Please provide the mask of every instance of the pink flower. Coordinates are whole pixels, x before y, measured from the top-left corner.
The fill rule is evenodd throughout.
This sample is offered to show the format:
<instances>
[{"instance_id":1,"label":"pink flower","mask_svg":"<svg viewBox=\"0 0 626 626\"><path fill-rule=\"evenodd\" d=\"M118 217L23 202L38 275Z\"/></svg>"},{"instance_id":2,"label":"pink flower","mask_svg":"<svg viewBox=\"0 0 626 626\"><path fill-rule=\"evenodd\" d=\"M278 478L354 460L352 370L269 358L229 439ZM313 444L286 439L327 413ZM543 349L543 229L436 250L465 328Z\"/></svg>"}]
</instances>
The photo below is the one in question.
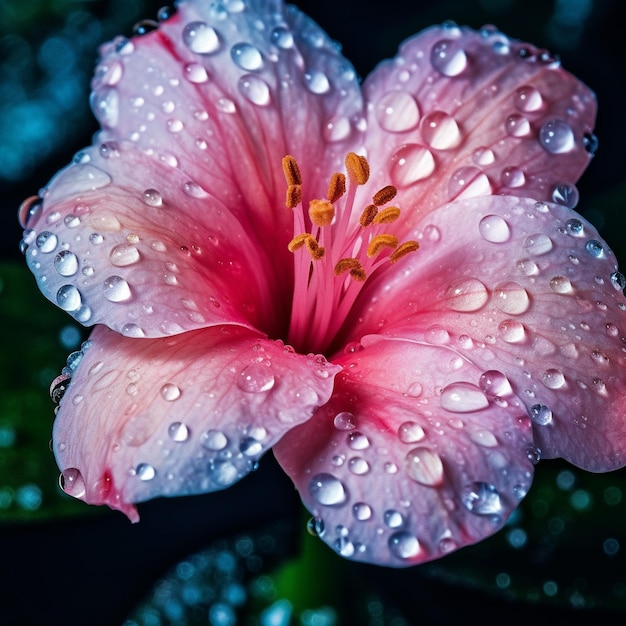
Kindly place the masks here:
<instances>
[{"instance_id":1,"label":"pink flower","mask_svg":"<svg viewBox=\"0 0 626 626\"><path fill-rule=\"evenodd\" d=\"M103 128L92 144L22 208L27 262L45 295L94 332L52 387L55 399L62 397L54 427L54 448L65 492L94 504L106 504L138 520L134 504L154 497L207 492L227 487L255 468L258 460L270 447L298 489L321 538L345 557L399 568L434 559L497 532L528 491L537 460L558 457L596 473L626 464L625 281L613 255L592 226L572 210L577 201L575 183L594 151L595 96L546 52L511 39L490 27L477 32L451 24L430 28L402 44L397 57L380 65L362 84L329 37L299 11L276 0L248 0L226 4L189 0L147 34L104 45L93 85L92 107Z\"/></svg>"}]
</instances>

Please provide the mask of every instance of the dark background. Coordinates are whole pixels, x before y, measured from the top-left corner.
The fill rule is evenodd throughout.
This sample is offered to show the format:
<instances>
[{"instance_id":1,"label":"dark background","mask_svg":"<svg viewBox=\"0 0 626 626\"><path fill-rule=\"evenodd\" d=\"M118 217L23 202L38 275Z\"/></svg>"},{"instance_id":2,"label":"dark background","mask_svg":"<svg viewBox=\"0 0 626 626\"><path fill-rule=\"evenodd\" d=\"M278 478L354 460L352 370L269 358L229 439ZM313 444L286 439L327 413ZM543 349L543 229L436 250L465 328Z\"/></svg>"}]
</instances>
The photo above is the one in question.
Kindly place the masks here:
<instances>
[{"instance_id":1,"label":"dark background","mask_svg":"<svg viewBox=\"0 0 626 626\"><path fill-rule=\"evenodd\" d=\"M119 626L159 576L187 554L240 532L256 532L272 521L281 523L282 550L295 557L301 546L303 519L297 495L270 457L253 476L225 492L205 497L146 503L141 509L142 523L132 526L118 513L92 515L54 522L0 525L0 624ZM564 65L596 91L600 103L596 128L600 148L578 186L582 197L577 209L595 224L619 257L626 260L625 220L622 209L626 195L624 110L626 77L623 25L619 0L442 0L438 2L389 0L366 5L360 0L305 0L298 5L343 44L343 52L363 77L381 60L394 55L400 42L426 26L449 19L475 27L491 22L511 36L558 52ZM2 1L0 15L0 151L16 149L5 167L0 154L1 250L3 261L22 263L18 248L21 232L16 220L18 204L37 191L86 144L97 127L87 105L88 86L95 60L97 44L119 33L130 35L133 23L142 18L154 19L163 2L98 0L66 2ZM468 560L452 561L446 577L425 568L398 571L345 563L332 555L328 563L342 572L341 593L334 598L343 619L363 600L364 589L372 589L403 618L344 623L395 624L444 624L476 619L485 624L505 620L545 625L559 618L573 624L626 616L626 599L621 606L573 607L572 602L556 603L503 598L480 584L485 555L495 562L503 556L495 549L475 553L476 577L467 574ZM588 553L581 538L559 550L557 558L568 559L591 577L607 575L598 561L583 562ZM78 50L56 66L46 64L45 42L61 33L81 41ZM511 564L530 576L547 577L543 569L553 564L533 553ZM300 584L314 587L321 582L312 575ZM624 558L611 579L624 576ZM78 10L83 12L70 24L66 14ZM85 15L97 16L99 29ZM626 548L626 533L622 531L623 552Z\"/></svg>"}]
</instances>

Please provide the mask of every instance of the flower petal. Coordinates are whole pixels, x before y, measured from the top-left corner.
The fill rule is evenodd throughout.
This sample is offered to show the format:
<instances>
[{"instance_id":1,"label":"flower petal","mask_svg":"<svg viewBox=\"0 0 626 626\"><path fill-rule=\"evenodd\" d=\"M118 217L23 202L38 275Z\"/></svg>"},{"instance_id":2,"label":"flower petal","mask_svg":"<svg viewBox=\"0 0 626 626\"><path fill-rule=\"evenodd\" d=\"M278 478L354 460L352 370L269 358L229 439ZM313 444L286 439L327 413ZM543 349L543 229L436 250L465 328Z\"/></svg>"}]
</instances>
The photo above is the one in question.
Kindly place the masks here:
<instances>
[{"instance_id":1,"label":"flower petal","mask_svg":"<svg viewBox=\"0 0 626 626\"><path fill-rule=\"evenodd\" d=\"M511 402L499 402L488 398L479 386L482 370L445 347L421 345L402 341L379 340L363 350L339 360L345 369L336 379L336 389L330 402L315 413L314 418L288 432L273 449L279 462L294 481L306 505L316 518L314 524L320 537L343 556L380 565L403 567L434 559L486 537L499 530L530 486L533 468L529 455L532 450L531 424L521 403L513 398Z\"/></svg>"},{"instance_id":2,"label":"flower petal","mask_svg":"<svg viewBox=\"0 0 626 626\"><path fill-rule=\"evenodd\" d=\"M334 375L341 369L320 357L298 355L281 343L267 340L245 329L227 326L186 333L172 338L150 339L123 338L103 326L96 326L86 348L71 358L73 372L70 384L61 401L53 432L54 449L66 492L94 504L107 504L126 513L134 522L139 518L133 504L155 497L202 493L226 488L254 469L258 458L289 429L305 420L331 397Z\"/></svg>"},{"instance_id":3,"label":"flower petal","mask_svg":"<svg viewBox=\"0 0 626 626\"><path fill-rule=\"evenodd\" d=\"M626 389L624 385L626 362L626 300L622 292L626 281L618 271L614 255L593 226L566 207L521 198L498 196L460 200L428 215L413 234L423 245L396 273L373 278L348 325L352 331L346 342L358 341L370 332L440 347L472 362L484 372L495 370L505 375L534 422L534 438L543 458L562 457L580 467L592 471L608 471L626 464Z\"/></svg>"},{"instance_id":4,"label":"flower petal","mask_svg":"<svg viewBox=\"0 0 626 626\"><path fill-rule=\"evenodd\" d=\"M546 51L507 37L491 27L476 31L450 24L426 30L403 43L397 57L381 64L365 81L364 90L369 110L367 142L368 151L377 184L395 184L400 190L397 201L400 208L419 207L420 211L430 211L456 198L495 193L524 196L575 206L578 196L574 184L589 162L596 140L591 134L595 118L596 100L589 89L561 68L557 59Z\"/></svg>"},{"instance_id":5,"label":"flower petal","mask_svg":"<svg viewBox=\"0 0 626 626\"><path fill-rule=\"evenodd\" d=\"M45 295L84 324L103 323L126 335L156 337L226 322L252 326L276 337L287 327L291 289L292 260L286 245L293 235L293 213L285 207L285 183L280 160L289 152L299 158L308 183L323 180L339 165L350 144L360 134L355 121L362 113L362 101L355 72L324 32L300 12L277 1L233 4L228 8L208 2L180 2L177 13L149 34L129 40L119 38L103 47L93 84L92 107L103 128L92 147L76 155L75 163L55 177L43 194L43 205L26 223L27 260Z\"/></svg>"}]
</instances>

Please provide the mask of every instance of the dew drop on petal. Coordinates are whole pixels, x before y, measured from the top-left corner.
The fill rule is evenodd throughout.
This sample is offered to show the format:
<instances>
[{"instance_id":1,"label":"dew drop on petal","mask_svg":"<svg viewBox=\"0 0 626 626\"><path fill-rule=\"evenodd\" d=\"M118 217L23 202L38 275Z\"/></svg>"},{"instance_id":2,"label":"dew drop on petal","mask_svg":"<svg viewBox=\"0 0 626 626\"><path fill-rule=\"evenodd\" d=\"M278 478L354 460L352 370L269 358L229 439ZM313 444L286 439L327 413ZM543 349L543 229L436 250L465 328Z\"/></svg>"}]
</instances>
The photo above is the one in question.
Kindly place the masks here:
<instances>
[{"instance_id":1,"label":"dew drop on petal","mask_svg":"<svg viewBox=\"0 0 626 626\"><path fill-rule=\"evenodd\" d=\"M169 425L168 430L168 435L170 439L176 442L184 442L188 440L189 436L189 429L184 423L180 422L174 422Z\"/></svg>"},{"instance_id":2,"label":"dew drop on petal","mask_svg":"<svg viewBox=\"0 0 626 626\"><path fill-rule=\"evenodd\" d=\"M579 199L579 192L575 185L568 183L562 183L555 186L552 192L552 201L556 203L572 209L577 206Z\"/></svg>"},{"instance_id":3,"label":"dew drop on petal","mask_svg":"<svg viewBox=\"0 0 626 626\"><path fill-rule=\"evenodd\" d=\"M363 434L359 432L350 432L347 439L349 447L354 450L363 450L368 448L370 444L369 438Z\"/></svg>"},{"instance_id":4,"label":"dew drop on petal","mask_svg":"<svg viewBox=\"0 0 626 626\"><path fill-rule=\"evenodd\" d=\"M254 46L248 43L236 43L231 49L231 57L234 63L240 68L247 71L257 71L262 69L264 65L263 58L260 51Z\"/></svg>"},{"instance_id":5,"label":"dew drop on petal","mask_svg":"<svg viewBox=\"0 0 626 626\"><path fill-rule=\"evenodd\" d=\"M553 292L561 294L565 294L572 293L573 289L571 282L567 277L563 276L556 276L551 278L549 284L550 288Z\"/></svg>"},{"instance_id":6,"label":"dew drop on petal","mask_svg":"<svg viewBox=\"0 0 626 626\"><path fill-rule=\"evenodd\" d=\"M471 278L459 280L451 284L445 292L446 303L450 309L461 312L468 312L480 310L487 302L489 297L487 289L483 283L477 279Z\"/></svg>"},{"instance_id":7,"label":"dew drop on petal","mask_svg":"<svg viewBox=\"0 0 626 626\"><path fill-rule=\"evenodd\" d=\"M72 276L78 272L78 259L75 254L68 250L61 250L56 256L54 260L54 266L59 275L66 277Z\"/></svg>"},{"instance_id":8,"label":"dew drop on petal","mask_svg":"<svg viewBox=\"0 0 626 626\"><path fill-rule=\"evenodd\" d=\"M467 68L467 57L459 42L453 40L445 39L435 43L431 51L430 60L434 69L445 76L452 77L460 75Z\"/></svg>"},{"instance_id":9,"label":"dew drop on petal","mask_svg":"<svg viewBox=\"0 0 626 626\"><path fill-rule=\"evenodd\" d=\"M398 511L391 509L384 511L383 518L384 522L387 527L392 528L397 528L401 526L404 522L402 515Z\"/></svg>"},{"instance_id":10,"label":"dew drop on petal","mask_svg":"<svg viewBox=\"0 0 626 626\"><path fill-rule=\"evenodd\" d=\"M212 429L203 433L200 440L201 445L208 450L215 451L223 450L228 444L228 437L221 431Z\"/></svg>"},{"instance_id":11,"label":"dew drop on petal","mask_svg":"<svg viewBox=\"0 0 626 626\"><path fill-rule=\"evenodd\" d=\"M553 418L553 414L550 408L545 405L541 404L536 404L530 407L530 417L533 423L543 426L547 425L551 423Z\"/></svg>"},{"instance_id":12,"label":"dew drop on petal","mask_svg":"<svg viewBox=\"0 0 626 626\"><path fill-rule=\"evenodd\" d=\"M48 231L43 231L36 236L35 243L39 250L44 253L49 253L55 250L58 243L58 239L56 235Z\"/></svg>"},{"instance_id":13,"label":"dew drop on petal","mask_svg":"<svg viewBox=\"0 0 626 626\"><path fill-rule=\"evenodd\" d=\"M267 106L270 102L270 88L264 80L257 76L248 74L241 77L238 82L238 88L240 92L247 100L256 105L261 106Z\"/></svg>"},{"instance_id":14,"label":"dew drop on petal","mask_svg":"<svg viewBox=\"0 0 626 626\"><path fill-rule=\"evenodd\" d=\"M420 114L418 103L412 95L403 91L391 91L384 95L379 101L376 106L376 113L379 124L384 129L390 132L405 132L411 130L417 126Z\"/></svg>"},{"instance_id":15,"label":"dew drop on petal","mask_svg":"<svg viewBox=\"0 0 626 626\"><path fill-rule=\"evenodd\" d=\"M136 476L142 481L149 481L155 478L156 474L155 468L151 465L147 463L140 463L135 469Z\"/></svg>"},{"instance_id":16,"label":"dew drop on petal","mask_svg":"<svg viewBox=\"0 0 626 626\"><path fill-rule=\"evenodd\" d=\"M171 383L167 383L161 387L160 393L161 397L168 402L177 400L181 395L181 391L179 387L175 384Z\"/></svg>"},{"instance_id":17,"label":"dew drop on petal","mask_svg":"<svg viewBox=\"0 0 626 626\"><path fill-rule=\"evenodd\" d=\"M520 322L516 320L512 320L508 319L501 322L498 327L498 334L502 340L508 343L518 343L523 342L526 338L526 331L524 325Z\"/></svg>"},{"instance_id":18,"label":"dew drop on petal","mask_svg":"<svg viewBox=\"0 0 626 626\"><path fill-rule=\"evenodd\" d=\"M273 29L271 33L270 38L271 42L277 46L282 49L287 49L292 48L294 44L294 40L292 32L287 28L282 26L278 26Z\"/></svg>"},{"instance_id":19,"label":"dew drop on petal","mask_svg":"<svg viewBox=\"0 0 626 626\"><path fill-rule=\"evenodd\" d=\"M531 112L538 111L543 106L543 100L541 94L536 88L529 85L525 85L517 89L514 95L514 104L518 110L525 112Z\"/></svg>"},{"instance_id":20,"label":"dew drop on petal","mask_svg":"<svg viewBox=\"0 0 626 626\"><path fill-rule=\"evenodd\" d=\"M399 187L406 187L426 178L427 178L435 171L435 161L431 152L425 147L418 144L405 144L399 148L391 158L390 163L390 175L394 184Z\"/></svg>"},{"instance_id":21,"label":"dew drop on petal","mask_svg":"<svg viewBox=\"0 0 626 626\"><path fill-rule=\"evenodd\" d=\"M549 368L542 373L541 381L547 388L552 389L558 389L562 388L565 384L565 377L561 371L553 368Z\"/></svg>"},{"instance_id":22,"label":"dew drop on petal","mask_svg":"<svg viewBox=\"0 0 626 626\"><path fill-rule=\"evenodd\" d=\"M308 489L310 494L318 503L326 506L339 505L344 503L347 498L346 490L342 482L332 475L327 473L321 473L314 476L309 483Z\"/></svg>"},{"instance_id":23,"label":"dew drop on petal","mask_svg":"<svg viewBox=\"0 0 626 626\"><path fill-rule=\"evenodd\" d=\"M507 314L516 315L526 312L530 304L530 298L526 290L516 282L507 282L497 285L493 292L493 297L497 308L501 311Z\"/></svg>"},{"instance_id":24,"label":"dew drop on petal","mask_svg":"<svg viewBox=\"0 0 626 626\"><path fill-rule=\"evenodd\" d=\"M488 483L478 481L464 487L461 494L461 500L463 505L471 512L480 515L492 515L500 513L502 509L502 504L500 495L495 487Z\"/></svg>"},{"instance_id":25,"label":"dew drop on petal","mask_svg":"<svg viewBox=\"0 0 626 626\"><path fill-rule=\"evenodd\" d=\"M139 252L135 246L130 244L121 244L116 246L111 250L110 259L112 265L120 267L131 265L139 261L140 257Z\"/></svg>"},{"instance_id":26,"label":"dew drop on petal","mask_svg":"<svg viewBox=\"0 0 626 626\"><path fill-rule=\"evenodd\" d=\"M512 394L513 392L510 382L506 376L501 372L497 370L489 370L482 374L479 380L479 386L488 397L495 398L501 398Z\"/></svg>"},{"instance_id":27,"label":"dew drop on petal","mask_svg":"<svg viewBox=\"0 0 626 626\"><path fill-rule=\"evenodd\" d=\"M363 475L368 473L370 469L369 463L361 457L354 457L349 460L348 465L349 471L355 475Z\"/></svg>"},{"instance_id":28,"label":"dew drop on petal","mask_svg":"<svg viewBox=\"0 0 626 626\"><path fill-rule=\"evenodd\" d=\"M401 424L398 428L398 436L401 442L406 443L414 443L422 440L425 436L424 430L417 422L408 421Z\"/></svg>"},{"instance_id":29,"label":"dew drop on petal","mask_svg":"<svg viewBox=\"0 0 626 626\"><path fill-rule=\"evenodd\" d=\"M594 239L590 239L585 245L585 249L588 254L594 258L600 258L603 254L603 248L602 244L598 241Z\"/></svg>"},{"instance_id":30,"label":"dew drop on petal","mask_svg":"<svg viewBox=\"0 0 626 626\"><path fill-rule=\"evenodd\" d=\"M64 285L57 291L56 300L57 305L64 311L71 312L79 310L82 304L82 299L79 290L73 285Z\"/></svg>"},{"instance_id":31,"label":"dew drop on petal","mask_svg":"<svg viewBox=\"0 0 626 626\"><path fill-rule=\"evenodd\" d=\"M59 475L59 484L62 490L67 494L75 498L82 498L85 494L86 489L84 479L80 471L75 468L67 468Z\"/></svg>"},{"instance_id":32,"label":"dew drop on petal","mask_svg":"<svg viewBox=\"0 0 626 626\"><path fill-rule=\"evenodd\" d=\"M184 75L186 79L190 82L194 84L198 84L205 83L209 80L209 76L204 66L200 64L196 63L190 63L184 66ZM172 131L171 127L169 131Z\"/></svg>"},{"instance_id":33,"label":"dew drop on petal","mask_svg":"<svg viewBox=\"0 0 626 626\"><path fill-rule=\"evenodd\" d=\"M322 72L318 70L314 70L305 74L305 83L308 90L313 93L320 95L329 92L331 87L328 77Z\"/></svg>"},{"instance_id":34,"label":"dew drop on petal","mask_svg":"<svg viewBox=\"0 0 626 626\"><path fill-rule=\"evenodd\" d=\"M514 114L508 117L505 122L505 130L510 136L520 138L529 136L531 132L531 128L529 120L524 115Z\"/></svg>"},{"instance_id":35,"label":"dew drop on petal","mask_svg":"<svg viewBox=\"0 0 626 626\"><path fill-rule=\"evenodd\" d=\"M509 240L511 236L511 231L509 226L505 219L498 215L487 215L480 220L479 225L479 231L482 237L487 241L494 243L503 243Z\"/></svg>"},{"instance_id":36,"label":"dew drop on petal","mask_svg":"<svg viewBox=\"0 0 626 626\"><path fill-rule=\"evenodd\" d=\"M247 393L253 393L266 392L272 389L275 383L275 378L271 368L265 365L257 364L250 364L244 368L238 376L236 381L238 388Z\"/></svg>"},{"instance_id":37,"label":"dew drop on petal","mask_svg":"<svg viewBox=\"0 0 626 626\"><path fill-rule=\"evenodd\" d=\"M161 195L157 190L153 189L146 189L143 193L143 199L144 203L150 206L155 207L160 207L163 203L163 199Z\"/></svg>"},{"instance_id":38,"label":"dew drop on petal","mask_svg":"<svg viewBox=\"0 0 626 626\"><path fill-rule=\"evenodd\" d=\"M558 154L571 151L575 146L574 134L570 125L564 121L557 119L552 119L543 124L539 132L539 141L542 147L547 151L551 153Z\"/></svg>"},{"instance_id":39,"label":"dew drop on petal","mask_svg":"<svg viewBox=\"0 0 626 626\"><path fill-rule=\"evenodd\" d=\"M111 302L123 302L127 300L131 297L131 290L126 280L119 276L109 276L103 283L103 291L105 298Z\"/></svg>"},{"instance_id":40,"label":"dew drop on petal","mask_svg":"<svg viewBox=\"0 0 626 626\"><path fill-rule=\"evenodd\" d=\"M436 486L441 484L443 480L443 464L439 455L434 451L427 447L417 447L408 452L405 458L404 464L405 470L409 477L421 484L428 486Z\"/></svg>"},{"instance_id":41,"label":"dew drop on petal","mask_svg":"<svg viewBox=\"0 0 626 626\"><path fill-rule=\"evenodd\" d=\"M447 150L455 148L461 143L461 133L457 121L450 115L442 111L434 111L428 115L422 120L421 127L421 135L425 142L431 147L438 150Z\"/></svg>"},{"instance_id":42,"label":"dew drop on petal","mask_svg":"<svg viewBox=\"0 0 626 626\"><path fill-rule=\"evenodd\" d=\"M355 428L356 424L355 418L353 414L347 411L343 411L336 414L333 421L334 427L338 430L351 430Z\"/></svg>"},{"instance_id":43,"label":"dew drop on petal","mask_svg":"<svg viewBox=\"0 0 626 626\"><path fill-rule=\"evenodd\" d=\"M363 502L358 502L353 505L352 509L354 517L357 521L366 521L372 518L372 511L371 507L367 504Z\"/></svg>"},{"instance_id":44,"label":"dew drop on petal","mask_svg":"<svg viewBox=\"0 0 626 626\"><path fill-rule=\"evenodd\" d=\"M210 26L204 22L199 21L190 23L183 29L183 41L191 51L200 54L210 54L217 51L220 45L219 37L216 31Z\"/></svg>"},{"instance_id":45,"label":"dew drop on petal","mask_svg":"<svg viewBox=\"0 0 626 626\"><path fill-rule=\"evenodd\" d=\"M487 408L489 404L487 397L481 389L474 384L462 381L448 384L443 390L440 397L440 403L443 408L452 412L459 413L472 412Z\"/></svg>"},{"instance_id":46,"label":"dew drop on petal","mask_svg":"<svg viewBox=\"0 0 626 626\"><path fill-rule=\"evenodd\" d=\"M395 556L402 559L407 559L412 558L418 555L420 551L420 546L417 538L411 533L404 531L400 531L391 535L388 542L390 552Z\"/></svg>"}]
</instances>

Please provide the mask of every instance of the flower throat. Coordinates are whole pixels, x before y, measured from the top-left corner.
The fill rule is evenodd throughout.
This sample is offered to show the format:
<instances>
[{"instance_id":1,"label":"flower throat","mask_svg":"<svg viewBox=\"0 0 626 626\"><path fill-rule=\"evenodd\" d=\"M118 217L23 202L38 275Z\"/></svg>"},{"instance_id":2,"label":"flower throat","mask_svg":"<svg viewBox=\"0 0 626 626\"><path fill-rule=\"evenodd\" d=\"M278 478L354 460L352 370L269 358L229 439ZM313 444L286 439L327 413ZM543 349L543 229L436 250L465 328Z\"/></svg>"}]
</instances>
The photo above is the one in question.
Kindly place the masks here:
<instances>
[{"instance_id":1,"label":"flower throat","mask_svg":"<svg viewBox=\"0 0 626 626\"><path fill-rule=\"evenodd\" d=\"M376 192L362 210L357 224L351 220L357 200L357 189L368 182L370 170L366 157L350 152L345 159L346 175L339 172L332 174L325 199L309 200L308 212L304 210L302 199L302 179L299 167L294 157L290 155L284 157L282 163L287 186L286 206L294 211L294 236L287 247L294 255L294 288L288 342L297 349L305 348L317 352L324 352L336 336L367 279L381 266L387 262L394 263L419 248L418 242L411 240L400 243L397 237L386 230L399 218L401 212L398 207L389 205L396 195L397 189L389 184Z\"/></svg>"}]
</instances>

